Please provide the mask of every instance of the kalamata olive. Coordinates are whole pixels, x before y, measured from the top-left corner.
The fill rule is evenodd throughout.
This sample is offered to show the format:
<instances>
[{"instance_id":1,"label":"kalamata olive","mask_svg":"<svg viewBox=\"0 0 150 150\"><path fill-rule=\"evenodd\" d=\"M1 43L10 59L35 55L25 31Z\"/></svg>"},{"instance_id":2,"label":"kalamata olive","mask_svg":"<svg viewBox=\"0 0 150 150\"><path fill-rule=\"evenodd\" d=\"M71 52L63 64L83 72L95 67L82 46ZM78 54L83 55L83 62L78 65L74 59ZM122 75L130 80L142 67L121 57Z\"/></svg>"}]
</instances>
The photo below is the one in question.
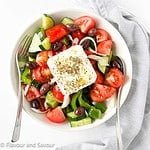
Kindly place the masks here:
<instances>
[{"instance_id":1,"label":"kalamata olive","mask_svg":"<svg viewBox=\"0 0 150 150\"><path fill-rule=\"evenodd\" d=\"M63 45L61 42L57 42L53 44L52 45L52 50L57 51L61 50L61 49Z\"/></svg>"},{"instance_id":2,"label":"kalamata olive","mask_svg":"<svg viewBox=\"0 0 150 150\"><path fill-rule=\"evenodd\" d=\"M35 62L28 62L27 61L26 66L30 68L28 69L34 69L38 67L38 64Z\"/></svg>"},{"instance_id":3,"label":"kalamata olive","mask_svg":"<svg viewBox=\"0 0 150 150\"><path fill-rule=\"evenodd\" d=\"M40 109L40 102L38 100L34 100L30 102L31 107L36 109Z\"/></svg>"},{"instance_id":4,"label":"kalamata olive","mask_svg":"<svg viewBox=\"0 0 150 150\"><path fill-rule=\"evenodd\" d=\"M79 30L79 26L75 24L68 24L66 25L68 29L70 32L74 32L78 30Z\"/></svg>"},{"instance_id":5,"label":"kalamata olive","mask_svg":"<svg viewBox=\"0 0 150 150\"><path fill-rule=\"evenodd\" d=\"M112 67L116 67L121 71L123 72L123 64L121 60L118 56L115 56L111 62L110 64Z\"/></svg>"},{"instance_id":6,"label":"kalamata olive","mask_svg":"<svg viewBox=\"0 0 150 150\"><path fill-rule=\"evenodd\" d=\"M88 36L94 37L96 34L96 28L93 28L88 31Z\"/></svg>"},{"instance_id":7,"label":"kalamata olive","mask_svg":"<svg viewBox=\"0 0 150 150\"><path fill-rule=\"evenodd\" d=\"M78 116L82 116L85 115L85 108L81 106L79 107L75 110L75 114Z\"/></svg>"},{"instance_id":8,"label":"kalamata olive","mask_svg":"<svg viewBox=\"0 0 150 150\"><path fill-rule=\"evenodd\" d=\"M42 85L40 89L40 94L42 95L46 94L49 90L50 89L50 85L47 83L46 83Z\"/></svg>"},{"instance_id":9,"label":"kalamata olive","mask_svg":"<svg viewBox=\"0 0 150 150\"><path fill-rule=\"evenodd\" d=\"M87 50L89 48L90 44L90 39L89 41L88 39L84 41L80 44L82 45L84 50Z\"/></svg>"},{"instance_id":10,"label":"kalamata olive","mask_svg":"<svg viewBox=\"0 0 150 150\"><path fill-rule=\"evenodd\" d=\"M42 112L44 112L46 109L44 105L45 101L45 98L38 98L39 104L40 102L40 106L39 110Z\"/></svg>"}]
</instances>

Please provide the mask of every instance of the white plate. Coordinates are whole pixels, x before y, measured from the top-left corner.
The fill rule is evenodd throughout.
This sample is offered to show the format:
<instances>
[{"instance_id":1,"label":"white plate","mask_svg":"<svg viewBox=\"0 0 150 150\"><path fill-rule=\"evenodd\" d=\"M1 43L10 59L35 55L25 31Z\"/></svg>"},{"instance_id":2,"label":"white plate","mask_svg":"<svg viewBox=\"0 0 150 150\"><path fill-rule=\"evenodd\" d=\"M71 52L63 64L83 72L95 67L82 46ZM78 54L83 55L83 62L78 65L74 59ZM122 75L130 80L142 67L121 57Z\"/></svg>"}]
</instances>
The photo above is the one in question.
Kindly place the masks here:
<instances>
[{"instance_id":1,"label":"white plate","mask_svg":"<svg viewBox=\"0 0 150 150\"><path fill-rule=\"evenodd\" d=\"M124 40L120 34L110 23L100 16L96 15L92 13L87 13L86 11L82 10L73 9L71 10L61 10L50 14L54 19L55 17L55 21L60 21L60 19L66 16L72 18L76 18L81 16L88 15L92 17L96 20L97 24L97 26L106 30L111 35L112 39L114 42L116 47L115 49L116 55L123 59L125 63L126 69L127 79L123 88L122 94L121 97L121 106L125 101L129 92L130 86L131 86L132 74L132 63L130 54L127 46ZM99 125L103 123L112 117L115 113L115 103L114 105L115 100L115 96L114 96L107 102L108 108L106 112L102 119L97 119L94 123L84 126L73 128L71 128L67 122L62 124L57 124L47 121L45 115L38 114L33 112L30 108L29 104L25 99L24 103L24 110L31 116L35 119L39 120L40 122L38 123L43 123L49 127L51 128L55 128L58 130L67 130L74 131L92 128ZM41 24L41 17L40 19L36 21L28 27L19 39L14 49L12 57L11 70L11 72L12 84L15 91L15 95L17 92L17 88L18 84L17 79L17 72L15 64L15 52L18 45L20 41L24 35L34 33L36 30Z\"/></svg>"}]
</instances>

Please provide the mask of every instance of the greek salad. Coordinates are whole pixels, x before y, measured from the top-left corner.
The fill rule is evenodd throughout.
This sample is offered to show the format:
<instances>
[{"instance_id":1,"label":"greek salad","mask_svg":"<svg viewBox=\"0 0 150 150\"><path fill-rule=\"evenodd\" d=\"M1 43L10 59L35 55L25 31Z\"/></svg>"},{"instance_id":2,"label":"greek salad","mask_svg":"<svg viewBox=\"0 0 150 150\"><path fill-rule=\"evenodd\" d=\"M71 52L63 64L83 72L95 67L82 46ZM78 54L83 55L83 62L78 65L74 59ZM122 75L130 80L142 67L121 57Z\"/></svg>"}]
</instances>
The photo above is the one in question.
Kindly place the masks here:
<instances>
[{"instance_id":1,"label":"greek salad","mask_svg":"<svg viewBox=\"0 0 150 150\"><path fill-rule=\"evenodd\" d=\"M124 82L123 65L119 57L115 55L114 50L115 52L114 43L110 35L107 31L97 26L96 20L90 16L82 16L78 18L63 17L59 22L55 22L55 18L44 13L41 20L41 24L33 35L32 41L29 47L27 56L19 58L19 64L21 75L21 81L25 99L29 103L32 110L37 113L42 113L50 121L48 122L61 123L68 121L71 127L77 127L93 123L95 120L100 119L104 116L107 109L106 101L116 93L118 89Z\"/></svg>"}]
</instances>

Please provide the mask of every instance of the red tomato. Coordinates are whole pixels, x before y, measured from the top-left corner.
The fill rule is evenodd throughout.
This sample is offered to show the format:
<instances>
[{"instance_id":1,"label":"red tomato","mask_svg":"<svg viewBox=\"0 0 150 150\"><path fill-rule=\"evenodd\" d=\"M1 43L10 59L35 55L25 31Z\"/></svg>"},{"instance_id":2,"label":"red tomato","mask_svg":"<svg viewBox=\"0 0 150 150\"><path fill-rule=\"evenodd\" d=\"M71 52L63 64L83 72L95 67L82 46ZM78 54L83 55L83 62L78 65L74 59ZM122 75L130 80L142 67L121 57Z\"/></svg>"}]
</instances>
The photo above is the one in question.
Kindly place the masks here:
<instances>
[{"instance_id":1,"label":"red tomato","mask_svg":"<svg viewBox=\"0 0 150 150\"><path fill-rule=\"evenodd\" d=\"M50 109L46 115L49 120L56 123L61 123L65 121L66 119L66 118L61 108L61 106L60 108L59 106L55 108L51 110Z\"/></svg>"},{"instance_id":2,"label":"red tomato","mask_svg":"<svg viewBox=\"0 0 150 150\"><path fill-rule=\"evenodd\" d=\"M53 94L56 98L56 100L57 98L59 102L63 102L64 98L64 96L60 90L57 85L53 87L52 92Z\"/></svg>"},{"instance_id":3,"label":"red tomato","mask_svg":"<svg viewBox=\"0 0 150 150\"><path fill-rule=\"evenodd\" d=\"M48 53L48 57L52 57L53 55L53 51L52 50L48 50L47 53Z\"/></svg>"},{"instance_id":4,"label":"red tomato","mask_svg":"<svg viewBox=\"0 0 150 150\"><path fill-rule=\"evenodd\" d=\"M105 100L113 95L116 91L116 89L112 87L105 85L99 84L95 84L91 90L90 93L91 99L96 102L101 102L105 101Z\"/></svg>"},{"instance_id":5,"label":"red tomato","mask_svg":"<svg viewBox=\"0 0 150 150\"><path fill-rule=\"evenodd\" d=\"M103 29L97 29L96 34L96 42L99 43L103 41L111 39L109 34L108 33L108 32Z\"/></svg>"},{"instance_id":6,"label":"red tomato","mask_svg":"<svg viewBox=\"0 0 150 150\"><path fill-rule=\"evenodd\" d=\"M82 16L82 17L75 19L74 23L80 27L81 32L86 33L91 29L95 27L96 23L94 19L92 17L86 16Z\"/></svg>"},{"instance_id":7,"label":"red tomato","mask_svg":"<svg viewBox=\"0 0 150 150\"><path fill-rule=\"evenodd\" d=\"M111 68L108 73L107 73L105 78L107 79L105 79L107 84L115 88L119 88L124 82L124 76L122 72L117 68Z\"/></svg>"},{"instance_id":8,"label":"red tomato","mask_svg":"<svg viewBox=\"0 0 150 150\"><path fill-rule=\"evenodd\" d=\"M51 75L50 71L48 67L49 66L40 66L32 70L32 79L38 81L40 83L45 83L49 81L50 81Z\"/></svg>"},{"instance_id":9,"label":"red tomato","mask_svg":"<svg viewBox=\"0 0 150 150\"><path fill-rule=\"evenodd\" d=\"M111 51L112 45L113 44L111 40L107 40L107 41L100 42L98 45L97 50L98 53L106 55L109 55Z\"/></svg>"},{"instance_id":10,"label":"red tomato","mask_svg":"<svg viewBox=\"0 0 150 150\"><path fill-rule=\"evenodd\" d=\"M33 86L31 86L31 88L30 86L26 95L26 97L27 101L31 101L39 97L40 97L40 93L38 89Z\"/></svg>"},{"instance_id":11,"label":"red tomato","mask_svg":"<svg viewBox=\"0 0 150 150\"><path fill-rule=\"evenodd\" d=\"M55 25L55 26L51 28L46 30L46 35L50 40L52 43L53 43L59 40L68 34L68 31L66 27L62 24L57 24L59 25Z\"/></svg>"},{"instance_id":12,"label":"red tomato","mask_svg":"<svg viewBox=\"0 0 150 150\"><path fill-rule=\"evenodd\" d=\"M49 57L53 56L53 52L51 51L43 51L39 53L38 53L36 57L36 61L40 66L47 65L47 61Z\"/></svg>"},{"instance_id":13,"label":"red tomato","mask_svg":"<svg viewBox=\"0 0 150 150\"><path fill-rule=\"evenodd\" d=\"M95 84L96 82L96 84L100 84L104 83L104 77L102 73L98 71L96 71L97 77Z\"/></svg>"},{"instance_id":14,"label":"red tomato","mask_svg":"<svg viewBox=\"0 0 150 150\"><path fill-rule=\"evenodd\" d=\"M79 30L72 33L72 35L73 39L78 38L80 41L85 35Z\"/></svg>"}]
</instances>

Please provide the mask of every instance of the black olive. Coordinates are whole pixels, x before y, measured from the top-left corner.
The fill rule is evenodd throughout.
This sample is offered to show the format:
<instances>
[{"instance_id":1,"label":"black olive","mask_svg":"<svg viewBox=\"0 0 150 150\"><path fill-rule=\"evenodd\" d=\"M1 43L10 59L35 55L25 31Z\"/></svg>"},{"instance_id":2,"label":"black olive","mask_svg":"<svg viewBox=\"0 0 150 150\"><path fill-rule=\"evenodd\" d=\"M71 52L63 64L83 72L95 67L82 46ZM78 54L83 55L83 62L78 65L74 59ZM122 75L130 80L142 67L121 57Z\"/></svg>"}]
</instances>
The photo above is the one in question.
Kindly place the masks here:
<instances>
[{"instance_id":1,"label":"black olive","mask_svg":"<svg viewBox=\"0 0 150 150\"><path fill-rule=\"evenodd\" d=\"M26 66L30 68L28 69L34 69L38 67L38 64L35 62L28 62L27 61Z\"/></svg>"},{"instance_id":2,"label":"black olive","mask_svg":"<svg viewBox=\"0 0 150 150\"><path fill-rule=\"evenodd\" d=\"M84 50L87 50L89 48L90 44L90 39L89 41L88 39L84 41L80 44L82 45Z\"/></svg>"},{"instance_id":3,"label":"black olive","mask_svg":"<svg viewBox=\"0 0 150 150\"><path fill-rule=\"evenodd\" d=\"M123 72L123 64L121 60L118 56L115 56L111 62L110 63L110 64L112 67L116 67L121 71Z\"/></svg>"},{"instance_id":4,"label":"black olive","mask_svg":"<svg viewBox=\"0 0 150 150\"><path fill-rule=\"evenodd\" d=\"M45 99L46 98L38 98L37 100L39 101L40 105L40 106L39 110L43 112L46 110L45 105L44 107Z\"/></svg>"},{"instance_id":5,"label":"black olive","mask_svg":"<svg viewBox=\"0 0 150 150\"><path fill-rule=\"evenodd\" d=\"M38 100L34 100L30 102L31 107L37 109L41 108L40 107L40 102Z\"/></svg>"},{"instance_id":6,"label":"black olive","mask_svg":"<svg viewBox=\"0 0 150 150\"><path fill-rule=\"evenodd\" d=\"M47 83L46 83L42 85L40 89L40 94L43 95L47 93L50 89L50 85Z\"/></svg>"},{"instance_id":7,"label":"black olive","mask_svg":"<svg viewBox=\"0 0 150 150\"><path fill-rule=\"evenodd\" d=\"M88 36L94 37L96 34L96 28L93 28L88 31Z\"/></svg>"},{"instance_id":8,"label":"black olive","mask_svg":"<svg viewBox=\"0 0 150 150\"><path fill-rule=\"evenodd\" d=\"M61 50L61 49L63 45L61 42L57 42L53 44L52 45L52 50L57 51Z\"/></svg>"},{"instance_id":9,"label":"black olive","mask_svg":"<svg viewBox=\"0 0 150 150\"><path fill-rule=\"evenodd\" d=\"M70 32L74 32L78 30L79 30L79 26L75 24L68 24L66 25L68 29Z\"/></svg>"},{"instance_id":10,"label":"black olive","mask_svg":"<svg viewBox=\"0 0 150 150\"><path fill-rule=\"evenodd\" d=\"M78 116L84 116L85 114L85 108L81 106L79 107L75 110L75 114Z\"/></svg>"}]
</instances>

